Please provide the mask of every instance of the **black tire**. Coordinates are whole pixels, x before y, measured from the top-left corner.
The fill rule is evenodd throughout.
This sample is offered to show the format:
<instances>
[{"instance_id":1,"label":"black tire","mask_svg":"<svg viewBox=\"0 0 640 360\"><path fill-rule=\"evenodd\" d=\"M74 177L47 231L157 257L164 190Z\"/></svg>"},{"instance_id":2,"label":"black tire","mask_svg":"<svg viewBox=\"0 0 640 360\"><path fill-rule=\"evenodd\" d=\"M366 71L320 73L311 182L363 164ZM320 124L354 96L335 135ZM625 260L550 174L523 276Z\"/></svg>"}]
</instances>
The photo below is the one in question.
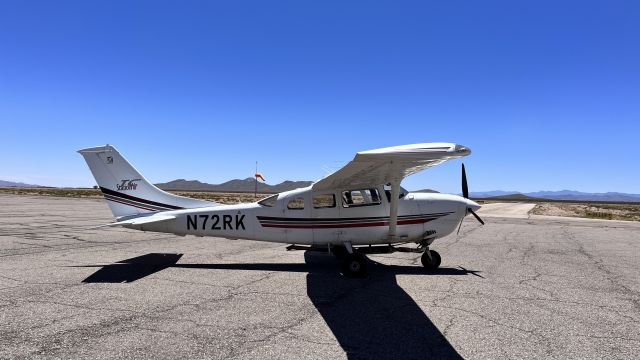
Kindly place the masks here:
<instances>
[{"instance_id":1,"label":"black tire","mask_svg":"<svg viewBox=\"0 0 640 360\"><path fill-rule=\"evenodd\" d=\"M435 270L436 269L440 266L441 262L441 257L439 253L434 250L429 250L431 257L430 259L426 252L422 254L421 261L424 267L431 270Z\"/></svg>"},{"instance_id":2,"label":"black tire","mask_svg":"<svg viewBox=\"0 0 640 360\"><path fill-rule=\"evenodd\" d=\"M342 268L342 272L344 276L349 277L360 278L366 276L367 272L367 260L365 256L357 253L353 253L343 259Z\"/></svg>"}]
</instances>

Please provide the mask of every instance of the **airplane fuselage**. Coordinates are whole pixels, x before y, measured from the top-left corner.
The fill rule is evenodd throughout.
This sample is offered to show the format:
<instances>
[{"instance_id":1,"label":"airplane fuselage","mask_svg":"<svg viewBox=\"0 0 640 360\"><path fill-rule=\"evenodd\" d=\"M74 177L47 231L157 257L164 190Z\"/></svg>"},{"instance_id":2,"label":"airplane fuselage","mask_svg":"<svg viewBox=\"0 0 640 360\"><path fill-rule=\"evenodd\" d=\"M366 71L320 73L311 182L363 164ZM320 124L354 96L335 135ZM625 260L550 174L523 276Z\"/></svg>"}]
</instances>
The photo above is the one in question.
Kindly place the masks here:
<instances>
[{"instance_id":1,"label":"airplane fuselage","mask_svg":"<svg viewBox=\"0 0 640 360\"><path fill-rule=\"evenodd\" d=\"M469 206L478 207L475 203L456 195L429 193L408 193L399 199L397 234L392 240L389 236L389 220L390 202L389 195L382 186L360 191L327 191L315 192L309 187L281 193L256 203L215 206L164 212L164 214L175 216L173 220L150 224L127 226L139 230L173 233L180 235L210 236L232 239L244 239L292 244L313 245L341 244L347 242L353 245L384 244L392 243L432 241L452 233L464 217Z\"/></svg>"}]
</instances>

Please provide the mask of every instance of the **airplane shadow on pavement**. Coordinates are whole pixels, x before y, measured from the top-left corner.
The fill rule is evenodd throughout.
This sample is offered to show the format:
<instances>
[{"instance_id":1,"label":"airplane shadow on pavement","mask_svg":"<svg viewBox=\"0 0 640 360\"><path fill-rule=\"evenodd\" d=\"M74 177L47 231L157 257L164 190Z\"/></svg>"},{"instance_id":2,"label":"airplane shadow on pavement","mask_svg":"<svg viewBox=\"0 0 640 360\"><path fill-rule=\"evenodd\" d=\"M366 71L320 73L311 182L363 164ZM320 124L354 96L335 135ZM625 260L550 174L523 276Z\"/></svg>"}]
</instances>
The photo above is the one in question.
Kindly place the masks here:
<instances>
[{"instance_id":1,"label":"airplane shadow on pavement","mask_svg":"<svg viewBox=\"0 0 640 360\"><path fill-rule=\"evenodd\" d=\"M441 272L426 272L424 268L413 266L391 266L370 262L369 267L369 279L351 279L342 277L336 270L338 264L335 260L333 264L307 274L307 294L350 359L458 359L462 358L414 300L397 284L396 275L400 274L431 275L467 275L467 271L445 267ZM305 256L306 261L318 261Z\"/></svg>"},{"instance_id":2,"label":"airplane shadow on pavement","mask_svg":"<svg viewBox=\"0 0 640 360\"><path fill-rule=\"evenodd\" d=\"M74 266L72 267L96 267L101 268L82 281L85 283L126 283L135 281L175 265L183 254L171 254L151 253L129 259L119 261L115 263L107 265L96 265Z\"/></svg>"},{"instance_id":3,"label":"airplane shadow on pavement","mask_svg":"<svg viewBox=\"0 0 640 360\"><path fill-rule=\"evenodd\" d=\"M396 275L407 274L421 276L435 276L478 275L476 271L459 268L442 268L432 272L416 266L385 265L373 261L369 263L369 277L365 279L348 279L339 274L338 262L333 257L306 252L305 264L299 263L289 264L279 263L191 264L177 264L183 254L148 254L107 265L88 265L101 268L82 281L88 283L118 283L135 281L167 268L248 270L265 271L307 272L307 294L338 341L349 359L463 359L414 300L397 284Z\"/></svg>"}]
</instances>

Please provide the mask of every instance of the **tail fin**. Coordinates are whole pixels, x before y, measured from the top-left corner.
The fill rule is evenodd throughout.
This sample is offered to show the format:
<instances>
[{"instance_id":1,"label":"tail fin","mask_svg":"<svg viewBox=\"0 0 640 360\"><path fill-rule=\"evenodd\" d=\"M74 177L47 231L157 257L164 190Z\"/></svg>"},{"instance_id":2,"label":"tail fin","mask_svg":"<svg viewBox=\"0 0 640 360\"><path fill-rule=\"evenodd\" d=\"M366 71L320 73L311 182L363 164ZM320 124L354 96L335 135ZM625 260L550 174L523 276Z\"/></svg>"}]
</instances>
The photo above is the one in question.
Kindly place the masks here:
<instances>
[{"instance_id":1,"label":"tail fin","mask_svg":"<svg viewBox=\"0 0 640 360\"><path fill-rule=\"evenodd\" d=\"M158 188L149 182L111 145L82 149L77 151L83 156L108 203L115 217L129 216L161 211L174 210L188 208L196 208L216 205L216 203L193 199L170 194Z\"/></svg>"}]
</instances>

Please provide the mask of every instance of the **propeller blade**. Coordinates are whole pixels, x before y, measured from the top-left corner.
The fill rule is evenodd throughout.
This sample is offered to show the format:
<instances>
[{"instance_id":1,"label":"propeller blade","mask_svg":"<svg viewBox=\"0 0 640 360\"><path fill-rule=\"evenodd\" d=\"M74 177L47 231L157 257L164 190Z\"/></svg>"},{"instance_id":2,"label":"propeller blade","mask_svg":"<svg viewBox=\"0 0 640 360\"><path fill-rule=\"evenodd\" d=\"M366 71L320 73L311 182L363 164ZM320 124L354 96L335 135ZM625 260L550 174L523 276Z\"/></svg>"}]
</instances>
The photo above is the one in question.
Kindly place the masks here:
<instances>
[{"instance_id":1,"label":"propeller blade","mask_svg":"<svg viewBox=\"0 0 640 360\"><path fill-rule=\"evenodd\" d=\"M483 225L485 225L484 221L472 210L470 209L468 209L468 213L469 212Z\"/></svg>"},{"instance_id":2,"label":"propeller blade","mask_svg":"<svg viewBox=\"0 0 640 360\"><path fill-rule=\"evenodd\" d=\"M464 219L464 217L460 222L457 232L457 235L459 235L460 229L461 229L462 223Z\"/></svg>"},{"instance_id":3,"label":"propeller blade","mask_svg":"<svg viewBox=\"0 0 640 360\"><path fill-rule=\"evenodd\" d=\"M469 196L468 187L465 169L464 163L462 163L462 194L464 198L468 198Z\"/></svg>"}]
</instances>

